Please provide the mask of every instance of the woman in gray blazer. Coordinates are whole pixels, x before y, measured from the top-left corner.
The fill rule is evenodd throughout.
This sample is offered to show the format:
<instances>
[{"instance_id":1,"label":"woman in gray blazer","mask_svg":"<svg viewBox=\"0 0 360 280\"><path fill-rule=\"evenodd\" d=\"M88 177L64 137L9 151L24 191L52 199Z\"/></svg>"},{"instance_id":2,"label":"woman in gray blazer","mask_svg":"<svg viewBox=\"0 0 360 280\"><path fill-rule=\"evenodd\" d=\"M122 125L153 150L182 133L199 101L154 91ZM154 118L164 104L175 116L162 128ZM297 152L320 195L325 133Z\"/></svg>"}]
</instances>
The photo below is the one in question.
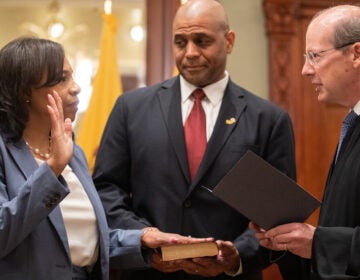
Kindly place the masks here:
<instances>
[{"instance_id":1,"label":"woman in gray blazer","mask_svg":"<svg viewBox=\"0 0 360 280\"><path fill-rule=\"evenodd\" d=\"M72 78L72 69L60 44L49 40L33 38L18 38L8 43L0 52L0 249L0 279L13 280L108 279L109 253L115 267L123 268L140 268L148 266L145 259L146 248L156 248L163 244L205 241L207 239L194 239L174 234L163 233L154 228L135 230L109 230L103 208L90 176L83 152L73 141L72 122L77 111L80 88Z\"/></svg>"}]
</instances>

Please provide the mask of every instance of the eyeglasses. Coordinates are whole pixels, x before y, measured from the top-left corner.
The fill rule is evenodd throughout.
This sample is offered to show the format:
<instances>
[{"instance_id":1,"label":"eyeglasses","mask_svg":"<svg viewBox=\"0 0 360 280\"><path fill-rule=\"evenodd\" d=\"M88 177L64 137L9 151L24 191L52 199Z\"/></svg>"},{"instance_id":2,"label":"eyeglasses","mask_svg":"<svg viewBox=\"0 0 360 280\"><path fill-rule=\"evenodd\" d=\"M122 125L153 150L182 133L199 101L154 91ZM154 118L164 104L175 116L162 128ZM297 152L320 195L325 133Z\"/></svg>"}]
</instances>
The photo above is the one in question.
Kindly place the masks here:
<instances>
[{"instance_id":1,"label":"eyeglasses","mask_svg":"<svg viewBox=\"0 0 360 280\"><path fill-rule=\"evenodd\" d=\"M345 43L345 44L338 47L334 47L324 50L316 52L308 52L304 54L305 61L306 60L308 60L309 64L313 66L317 64L321 55L329 51L333 50L337 50L351 45L357 42L348 42L350 43Z\"/></svg>"}]
</instances>

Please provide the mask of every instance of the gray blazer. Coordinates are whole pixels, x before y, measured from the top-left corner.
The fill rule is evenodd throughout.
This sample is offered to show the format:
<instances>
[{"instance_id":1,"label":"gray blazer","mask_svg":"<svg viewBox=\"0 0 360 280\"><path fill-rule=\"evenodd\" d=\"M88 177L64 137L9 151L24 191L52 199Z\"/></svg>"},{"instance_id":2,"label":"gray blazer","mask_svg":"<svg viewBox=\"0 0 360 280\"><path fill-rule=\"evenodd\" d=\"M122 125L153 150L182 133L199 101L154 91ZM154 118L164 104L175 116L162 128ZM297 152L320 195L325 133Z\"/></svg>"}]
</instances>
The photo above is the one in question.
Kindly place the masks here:
<instances>
[{"instance_id":1,"label":"gray blazer","mask_svg":"<svg viewBox=\"0 0 360 280\"><path fill-rule=\"evenodd\" d=\"M0 136L0 279L13 280L51 280L72 279L72 267L67 236L59 204L70 191L62 176L56 177L47 164L43 164L39 167L22 139L16 144L5 144ZM108 280L109 248L118 267L141 267L145 265L141 252L140 244L141 230L135 231L128 231L116 230L109 232L103 208L89 173L83 153L76 144L70 165L84 187L94 208L98 224L100 249L96 272L96 279Z\"/></svg>"}]
</instances>

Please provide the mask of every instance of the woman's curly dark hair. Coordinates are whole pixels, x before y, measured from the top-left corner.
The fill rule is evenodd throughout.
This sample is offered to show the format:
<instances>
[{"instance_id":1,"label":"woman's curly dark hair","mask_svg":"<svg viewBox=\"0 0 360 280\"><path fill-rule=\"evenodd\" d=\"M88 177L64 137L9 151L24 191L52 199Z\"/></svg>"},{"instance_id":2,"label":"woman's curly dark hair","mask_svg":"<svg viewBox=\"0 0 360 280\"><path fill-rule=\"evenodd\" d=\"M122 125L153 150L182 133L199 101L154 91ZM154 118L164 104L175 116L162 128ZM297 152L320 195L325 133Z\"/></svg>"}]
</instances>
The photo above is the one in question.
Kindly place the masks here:
<instances>
[{"instance_id":1,"label":"woman's curly dark hair","mask_svg":"<svg viewBox=\"0 0 360 280\"><path fill-rule=\"evenodd\" d=\"M28 120L28 102L31 102L32 89L44 87L50 87L55 85L61 81L65 56L63 47L58 43L49 40L32 37L21 37L10 42L0 50L0 131L5 141L9 143L14 143L21 139L25 127Z\"/></svg>"}]
</instances>

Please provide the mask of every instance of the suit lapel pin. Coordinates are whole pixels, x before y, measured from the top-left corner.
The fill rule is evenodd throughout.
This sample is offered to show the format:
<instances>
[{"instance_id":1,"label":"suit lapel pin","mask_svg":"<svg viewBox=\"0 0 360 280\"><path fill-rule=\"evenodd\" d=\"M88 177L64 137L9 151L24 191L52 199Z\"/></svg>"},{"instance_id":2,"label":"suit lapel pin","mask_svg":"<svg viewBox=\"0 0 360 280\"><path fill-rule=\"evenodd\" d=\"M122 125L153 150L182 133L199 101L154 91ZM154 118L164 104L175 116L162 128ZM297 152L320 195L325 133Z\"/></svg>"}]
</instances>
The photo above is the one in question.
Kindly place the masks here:
<instances>
[{"instance_id":1,"label":"suit lapel pin","mask_svg":"<svg viewBox=\"0 0 360 280\"><path fill-rule=\"evenodd\" d=\"M233 116L232 118L226 120L226 124L229 125L233 124L237 121L236 120Z\"/></svg>"}]
</instances>

